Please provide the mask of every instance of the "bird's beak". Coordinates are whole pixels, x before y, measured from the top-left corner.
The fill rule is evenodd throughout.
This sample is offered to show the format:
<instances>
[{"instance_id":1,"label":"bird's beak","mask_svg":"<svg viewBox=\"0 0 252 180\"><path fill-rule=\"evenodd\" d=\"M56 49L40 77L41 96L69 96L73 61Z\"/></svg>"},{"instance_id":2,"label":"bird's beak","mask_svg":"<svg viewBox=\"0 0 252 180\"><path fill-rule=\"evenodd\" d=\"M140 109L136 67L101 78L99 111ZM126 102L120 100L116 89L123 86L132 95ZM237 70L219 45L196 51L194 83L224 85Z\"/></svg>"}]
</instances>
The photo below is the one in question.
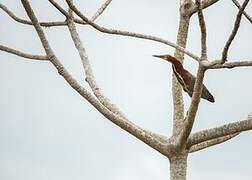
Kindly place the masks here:
<instances>
[{"instance_id":1,"label":"bird's beak","mask_svg":"<svg viewBox=\"0 0 252 180\"><path fill-rule=\"evenodd\" d=\"M154 57L160 58L166 60L166 56L162 55L151 55Z\"/></svg>"}]
</instances>

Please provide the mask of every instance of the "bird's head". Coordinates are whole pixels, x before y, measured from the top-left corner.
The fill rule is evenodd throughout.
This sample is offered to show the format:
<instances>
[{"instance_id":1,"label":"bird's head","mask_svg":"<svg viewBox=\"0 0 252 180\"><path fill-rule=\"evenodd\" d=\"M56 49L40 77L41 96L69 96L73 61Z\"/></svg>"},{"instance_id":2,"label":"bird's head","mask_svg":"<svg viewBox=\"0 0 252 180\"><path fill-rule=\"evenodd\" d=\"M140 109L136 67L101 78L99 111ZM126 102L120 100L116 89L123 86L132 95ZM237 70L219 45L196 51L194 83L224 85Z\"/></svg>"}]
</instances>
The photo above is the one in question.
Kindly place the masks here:
<instances>
[{"instance_id":1,"label":"bird's head","mask_svg":"<svg viewBox=\"0 0 252 180\"><path fill-rule=\"evenodd\" d=\"M169 62L174 63L178 62L178 60L174 57L170 55L166 54L164 55L153 55L153 57L155 57L160 58Z\"/></svg>"}]
</instances>

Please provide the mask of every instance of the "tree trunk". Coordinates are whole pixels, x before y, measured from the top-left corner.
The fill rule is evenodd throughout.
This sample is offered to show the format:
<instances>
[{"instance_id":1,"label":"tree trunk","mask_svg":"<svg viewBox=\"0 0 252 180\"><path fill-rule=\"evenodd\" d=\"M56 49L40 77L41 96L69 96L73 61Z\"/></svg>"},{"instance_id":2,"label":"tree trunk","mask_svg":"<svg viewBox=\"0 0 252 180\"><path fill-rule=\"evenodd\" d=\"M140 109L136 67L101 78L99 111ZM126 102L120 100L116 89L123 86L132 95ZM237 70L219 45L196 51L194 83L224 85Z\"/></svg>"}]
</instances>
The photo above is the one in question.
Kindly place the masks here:
<instances>
[{"instance_id":1,"label":"tree trunk","mask_svg":"<svg viewBox=\"0 0 252 180\"><path fill-rule=\"evenodd\" d=\"M179 155L171 158L170 161L170 180L186 180L187 163L187 154L188 156L187 152L186 154Z\"/></svg>"},{"instance_id":2,"label":"tree trunk","mask_svg":"<svg viewBox=\"0 0 252 180\"><path fill-rule=\"evenodd\" d=\"M180 132L183 123L184 113L184 105L181 86L177 80L174 74L173 75L172 85L173 101L173 106L174 108L173 113L174 111L173 118L173 135L175 135ZM188 31L189 27L190 17L185 17L181 15L180 14L179 30L178 28L177 43L178 45L185 48L186 47ZM185 54L178 50L176 50L175 53L175 57L180 60L183 61L184 55Z\"/></svg>"},{"instance_id":3,"label":"tree trunk","mask_svg":"<svg viewBox=\"0 0 252 180\"><path fill-rule=\"evenodd\" d=\"M180 131L183 125L184 117L184 105L182 93L182 88L173 73L172 87L173 99L173 113L174 111L173 118L173 136L177 136ZM179 154L174 154L174 155L170 157L170 180L186 180L187 164L187 159L188 153L186 152L181 153L177 152ZM177 44L182 47L186 47L188 32L189 29L190 15L188 16L186 12L190 6L192 2L191 0L181 0L180 12L180 16L179 27L177 37ZM184 57L184 53L178 50L176 50L174 56L178 59L183 62Z\"/></svg>"}]
</instances>

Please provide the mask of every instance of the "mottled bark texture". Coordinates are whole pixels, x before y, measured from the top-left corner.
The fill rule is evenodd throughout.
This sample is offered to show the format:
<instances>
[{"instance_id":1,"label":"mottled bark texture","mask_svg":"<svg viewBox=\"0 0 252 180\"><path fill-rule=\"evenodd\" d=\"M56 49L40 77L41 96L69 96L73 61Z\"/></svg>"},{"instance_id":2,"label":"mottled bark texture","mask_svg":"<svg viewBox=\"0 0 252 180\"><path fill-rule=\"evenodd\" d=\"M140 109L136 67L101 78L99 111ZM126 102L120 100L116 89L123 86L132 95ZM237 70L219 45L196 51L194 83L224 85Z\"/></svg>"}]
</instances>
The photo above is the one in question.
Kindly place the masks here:
<instances>
[{"instance_id":1,"label":"mottled bark texture","mask_svg":"<svg viewBox=\"0 0 252 180\"><path fill-rule=\"evenodd\" d=\"M178 155L171 158L170 161L170 179L173 180L184 180L186 179L187 169L187 156L188 154L186 153L184 154Z\"/></svg>"},{"instance_id":2,"label":"mottled bark texture","mask_svg":"<svg viewBox=\"0 0 252 180\"><path fill-rule=\"evenodd\" d=\"M174 137L179 136L179 134L183 126L184 122L184 104L182 92L182 88L177 79L175 75L173 73L172 78L172 84L173 106L173 135ZM177 37L177 45L181 46L181 47L185 48L187 43L187 39L189 27L190 19L191 16L188 13L191 8L193 4L191 0L181 0L180 3L180 16L178 32ZM170 158L170 179L173 180L186 180L187 162L187 153L182 154L178 153L180 154L174 155ZM176 50L174 56L182 62L183 62L184 57L184 53L178 50ZM177 153L176 151L175 154Z\"/></svg>"},{"instance_id":3,"label":"mottled bark texture","mask_svg":"<svg viewBox=\"0 0 252 180\"><path fill-rule=\"evenodd\" d=\"M184 105L182 93L182 88L177 79L175 75L173 73L172 80L172 85L173 105L173 135L174 135L178 134L182 126L184 117ZM185 11L184 7L182 12L182 9L180 12L180 16L179 27L177 37L177 44L182 47L184 48L186 47L188 31L189 28L190 16L184 15ZM184 53L178 50L176 50L174 56L182 62L183 62L184 57ZM182 6L180 7L183 7L183 3Z\"/></svg>"}]
</instances>

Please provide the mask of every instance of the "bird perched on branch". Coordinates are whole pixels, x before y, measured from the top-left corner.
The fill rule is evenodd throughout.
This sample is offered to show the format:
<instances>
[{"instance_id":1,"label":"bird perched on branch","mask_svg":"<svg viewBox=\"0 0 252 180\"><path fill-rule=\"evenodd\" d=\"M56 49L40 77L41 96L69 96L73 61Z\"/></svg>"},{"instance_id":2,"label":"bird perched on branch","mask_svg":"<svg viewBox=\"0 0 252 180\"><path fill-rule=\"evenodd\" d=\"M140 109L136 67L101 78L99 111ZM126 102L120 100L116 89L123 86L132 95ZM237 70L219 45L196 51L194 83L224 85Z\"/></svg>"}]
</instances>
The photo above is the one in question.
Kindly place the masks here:
<instances>
[{"instance_id":1,"label":"bird perched on branch","mask_svg":"<svg viewBox=\"0 0 252 180\"><path fill-rule=\"evenodd\" d=\"M157 57L165 60L171 63L172 63L172 68L175 75L178 81L182 86L184 91L188 93L190 97L192 97L194 88L195 80L196 82L196 77L190 73L190 72L185 69L180 61L174 57L169 55L154 55L152 56ZM207 88L203 84L202 95L201 93L201 98L205 99L212 103L215 102L213 95L209 92Z\"/></svg>"}]
</instances>

